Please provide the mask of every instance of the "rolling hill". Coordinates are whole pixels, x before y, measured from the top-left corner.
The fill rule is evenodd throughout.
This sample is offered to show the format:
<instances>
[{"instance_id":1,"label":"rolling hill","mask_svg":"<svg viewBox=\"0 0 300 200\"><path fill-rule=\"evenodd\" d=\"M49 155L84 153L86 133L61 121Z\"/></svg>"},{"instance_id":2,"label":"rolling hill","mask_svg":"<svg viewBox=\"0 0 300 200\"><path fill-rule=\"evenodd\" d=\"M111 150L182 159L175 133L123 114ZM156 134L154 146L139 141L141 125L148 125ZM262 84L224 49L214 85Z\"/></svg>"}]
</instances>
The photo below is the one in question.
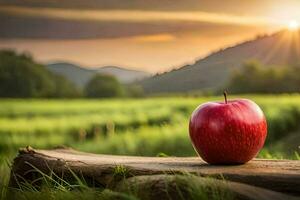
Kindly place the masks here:
<instances>
[{"instance_id":1,"label":"rolling hill","mask_svg":"<svg viewBox=\"0 0 300 200\"><path fill-rule=\"evenodd\" d=\"M88 69L80 66L69 63L65 63L61 63L48 64L47 66L48 70L61 75L65 77L76 84L77 86L82 88L94 75L98 73L109 74L114 76L122 83L130 83L150 76L150 74L146 72L127 69L113 66L100 67L96 68L92 68Z\"/></svg>"},{"instance_id":2,"label":"rolling hill","mask_svg":"<svg viewBox=\"0 0 300 200\"><path fill-rule=\"evenodd\" d=\"M146 72L142 71L132 70L118 67L112 66L107 66L103 67L97 68L93 71L95 71L99 73L109 74L114 76L122 83L129 83L146 78L146 77L150 77L150 74Z\"/></svg>"},{"instance_id":3,"label":"rolling hill","mask_svg":"<svg viewBox=\"0 0 300 200\"><path fill-rule=\"evenodd\" d=\"M251 60L256 60L264 64L272 67L286 65L294 65L300 63L300 31L295 31L293 32L284 30L271 35L260 36L253 40L245 42L213 53L206 57L195 62L194 64L185 66L141 81L140 82L146 92L151 93L182 92L201 90L212 90L224 88L232 70L240 68L244 62Z\"/></svg>"}]
</instances>

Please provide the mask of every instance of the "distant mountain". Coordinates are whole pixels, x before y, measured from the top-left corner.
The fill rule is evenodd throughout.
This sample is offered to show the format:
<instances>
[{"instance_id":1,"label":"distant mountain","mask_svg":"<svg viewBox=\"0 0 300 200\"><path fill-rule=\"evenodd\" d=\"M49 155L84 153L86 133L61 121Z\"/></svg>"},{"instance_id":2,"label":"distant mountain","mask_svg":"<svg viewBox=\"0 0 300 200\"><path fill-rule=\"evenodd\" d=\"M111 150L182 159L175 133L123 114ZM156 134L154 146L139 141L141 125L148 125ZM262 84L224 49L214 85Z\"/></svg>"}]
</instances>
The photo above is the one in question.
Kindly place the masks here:
<instances>
[{"instance_id":1,"label":"distant mountain","mask_svg":"<svg viewBox=\"0 0 300 200\"><path fill-rule=\"evenodd\" d=\"M100 73L109 74L115 76L120 82L124 83L128 83L143 79L147 77L150 77L150 74L146 72L142 71L127 69L122 68L113 66L108 66L104 67L101 67L94 70Z\"/></svg>"},{"instance_id":2,"label":"distant mountain","mask_svg":"<svg viewBox=\"0 0 300 200\"><path fill-rule=\"evenodd\" d=\"M218 51L202 59L197 61L192 65L190 65L143 80L140 83L144 88L146 92L154 93L175 92L183 92L197 90L207 90L220 88L224 87L229 78L229 76L232 70L240 68L244 62L251 60L255 60L259 61L263 64L270 66L289 65L300 64L300 32L281 31L272 35L269 35L258 37L254 40L245 42L241 44Z\"/></svg>"},{"instance_id":3,"label":"distant mountain","mask_svg":"<svg viewBox=\"0 0 300 200\"><path fill-rule=\"evenodd\" d=\"M48 70L61 75L65 77L76 84L77 86L82 87L94 76L95 72L91 70L83 68L73 64L67 63L56 63L54 64L48 64L47 66Z\"/></svg>"},{"instance_id":4,"label":"distant mountain","mask_svg":"<svg viewBox=\"0 0 300 200\"><path fill-rule=\"evenodd\" d=\"M130 83L150 76L150 74L146 72L127 69L118 67L110 66L96 68L92 68L88 69L80 66L69 63L56 63L52 64L48 64L47 66L48 70L61 75L65 77L76 84L76 85L80 87L84 87L87 82L96 74L98 73L109 74L114 76L122 83Z\"/></svg>"}]
</instances>

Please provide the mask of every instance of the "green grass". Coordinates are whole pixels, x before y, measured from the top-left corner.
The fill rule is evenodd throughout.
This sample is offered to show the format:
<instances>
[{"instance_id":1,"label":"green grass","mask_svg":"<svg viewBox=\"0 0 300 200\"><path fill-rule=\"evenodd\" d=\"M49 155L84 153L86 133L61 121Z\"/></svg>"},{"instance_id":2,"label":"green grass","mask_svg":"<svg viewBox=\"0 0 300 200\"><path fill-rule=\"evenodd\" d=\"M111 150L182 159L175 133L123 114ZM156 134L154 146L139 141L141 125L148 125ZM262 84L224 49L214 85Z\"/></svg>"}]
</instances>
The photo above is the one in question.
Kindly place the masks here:
<instances>
[{"instance_id":1,"label":"green grass","mask_svg":"<svg viewBox=\"0 0 300 200\"><path fill-rule=\"evenodd\" d=\"M119 139L113 135L122 135L125 134L127 138L131 136L140 142L139 136L143 137L150 137L154 138L153 133L163 131L164 135L173 134L168 132L175 132L178 137L186 137L187 131L188 118L195 107L201 103L212 100L223 100L221 97L189 98L176 97L170 98L157 98L133 100L128 99L122 100L19 100L0 100L0 132L1 136L0 147L1 152L15 152L17 148L29 145L40 148L48 148L62 144L78 147L82 149L89 148L87 143L104 143L103 140L107 140L116 143L111 138L112 134L115 141ZM282 95L280 96L245 96L256 101L263 109L268 119L269 131L267 144L270 144L284 137L288 134L298 129L300 116L300 95ZM125 151L121 154L141 154L138 148L138 152ZM101 149L94 149L96 153L102 151ZM153 152L155 156L158 152ZM159 152L164 152L163 149Z\"/></svg>"},{"instance_id":2,"label":"green grass","mask_svg":"<svg viewBox=\"0 0 300 200\"><path fill-rule=\"evenodd\" d=\"M191 145L188 134L188 122L190 114L199 104L209 101L223 100L222 96L217 97L205 97L201 98L183 97L154 98L144 99L100 100L16 100L10 99L0 100L0 184L0 194L2 198L5 194L9 171L8 164L17 153L18 148L29 145L35 148L50 148L60 145L70 146L76 149L88 152L111 154L148 156L166 155L171 156L192 156L196 155ZM262 158L291 159L299 159L299 152L300 139L299 135L300 125L300 95L260 95L242 96L253 100L259 104L267 117L268 125L268 136L265 147L258 156ZM50 191L51 198L64 196L60 192ZM91 192L92 198L102 196L102 192ZM119 195L108 190L105 194ZM45 193L36 193L41 199ZM234 96L228 98L238 98Z\"/></svg>"}]
</instances>

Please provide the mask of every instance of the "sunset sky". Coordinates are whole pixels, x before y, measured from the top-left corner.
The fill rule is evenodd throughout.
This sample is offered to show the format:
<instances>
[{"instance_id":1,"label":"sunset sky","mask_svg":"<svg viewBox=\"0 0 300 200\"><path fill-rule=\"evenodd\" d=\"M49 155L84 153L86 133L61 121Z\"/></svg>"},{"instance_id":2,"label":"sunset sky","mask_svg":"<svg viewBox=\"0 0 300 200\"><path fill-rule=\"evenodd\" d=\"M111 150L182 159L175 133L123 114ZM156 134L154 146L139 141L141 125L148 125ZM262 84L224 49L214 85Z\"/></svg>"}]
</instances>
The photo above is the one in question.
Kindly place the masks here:
<instances>
[{"instance_id":1,"label":"sunset sky","mask_svg":"<svg viewBox=\"0 0 300 200\"><path fill-rule=\"evenodd\" d=\"M216 0L134 0L129 1L123 0L64 0L59 1L51 0L0 0L0 48L10 48L30 52L36 60L44 63L60 61L70 62L88 67L95 67L112 65L148 71L153 73L161 72L189 64L213 51L236 44L245 40L253 39L259 34L270 33L287 27L298 28L300 21L300 0L253 0L249 1L231 0L222 1Z\"/></svg>"}]
</instances>

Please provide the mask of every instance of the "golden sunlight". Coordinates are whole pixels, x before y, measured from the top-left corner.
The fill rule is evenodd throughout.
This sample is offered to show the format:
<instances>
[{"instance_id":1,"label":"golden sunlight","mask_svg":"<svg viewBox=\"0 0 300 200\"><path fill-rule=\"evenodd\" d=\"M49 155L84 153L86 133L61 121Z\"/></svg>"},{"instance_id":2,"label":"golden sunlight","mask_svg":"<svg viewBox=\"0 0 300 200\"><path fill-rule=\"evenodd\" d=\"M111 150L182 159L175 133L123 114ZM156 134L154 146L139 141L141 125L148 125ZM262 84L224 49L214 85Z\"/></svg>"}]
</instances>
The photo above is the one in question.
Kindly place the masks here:
<instances>
[{"instance_id":1,"label":"golden sunlight","mask_svg":"<svg viewBox=\"0 0 300 200\"><path fill-rule=\"evenodd\" d=\"M289 30L290 30L294 31L299 29L300 27L300 25L298 21L294 20L293 20L289 22L288 25Z\"/></svg>"}]
</instances>

